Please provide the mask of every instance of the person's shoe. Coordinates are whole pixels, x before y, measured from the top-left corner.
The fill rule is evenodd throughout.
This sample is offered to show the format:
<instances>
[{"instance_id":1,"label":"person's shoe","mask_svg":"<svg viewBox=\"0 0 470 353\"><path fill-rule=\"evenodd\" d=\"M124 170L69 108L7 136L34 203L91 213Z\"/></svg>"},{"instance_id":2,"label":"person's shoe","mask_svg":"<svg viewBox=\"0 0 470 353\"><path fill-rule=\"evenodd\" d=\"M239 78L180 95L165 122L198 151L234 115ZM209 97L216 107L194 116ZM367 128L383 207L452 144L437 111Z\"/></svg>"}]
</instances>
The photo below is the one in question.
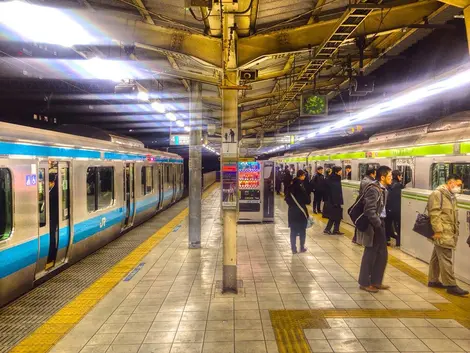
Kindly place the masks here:
<instances>
[{"instance_id":1,"label":"person's shoe","mask_svg":"<svg viewBox=\"0 0 470 353\"><path fill-rule=\"evenodd\" d=\"M362 286L358 287L362 290L366 291L367 292L374 293L378 293L379 291L376 287L372 286L366 286L368 287Z\"/></svg>"},{"instance_id":2,"label":"person's shoe","mask_svg":"<svg viewBox=\"0 0 470 353\"><path fill-rule=\"evenodd\" d=\"M458 286L449 286L451 287L447 287L447 293L458 296L464 296L469 294L469 291L463 289Z\"/></svg>"},{"instance_id":3,"label":"person's shoe","mask_svg":"<svg viewBox=\"0 0 470 353\"><path fill-rule=\"evenodd\" d=\"M302 253L307 252L308 249L306 247L304 248L303 248L299 251Z\"/></svg>"},{"instance_id":4,"label":"person's shoe","mask_svg":"<svg viewBox=\"0 0 470 353\"><path fill-rule=\"evenodd\" d=\"M379 285L371 285L374 287L380 290L386 290L390 289L390 286L388 285L381 284Z\"/></svg>"},{"instance_id":5,"label":"person's shoe","mask_svg":"<svg viewBox=\"0 0 470 353\"><path fill-rule=\"evenodd\" d=\"M445 286L440 282L428 282L428 287L435 288L445 288Z\"/></svg>"},{"instance_id":6,"label":"person's shoe","mask_svg":"<svg viewBox=\"0 0 470 353\"><path fill-rule=\"evenodd\" d=\"M343 235L346 234L340 231L335 231L331 234L338 235Z\"/></svg>"},{"instance_id":7,"label":"person's shoe","mask_svg":"<svg viewBox=\"0 0 470 353\"><path fill-rule=\"evenodd\" d=\"M313 212L314 214L318 214L318 212L314 210Z\"/></svg>"},{"instance_id":8,"label":"person's shoe","mask_svg":"<svg viewBox=\"0 0 470 353\"><path fill-rule=\"evenodd\" d=\"M324 234L331 235L332 234L330 230L326 230L326 228L323 232Z\"/></svg>"},{"instance_id":9,"label":"person's shoe","mask_svg":"<svg viewBox=\"0 0 470 353\"><path fill-rule=\"evenodd\" d=\"M293 250L292 253L293 254L297 254L298 253L297 250Z\"/></svg>"}]
</instances>

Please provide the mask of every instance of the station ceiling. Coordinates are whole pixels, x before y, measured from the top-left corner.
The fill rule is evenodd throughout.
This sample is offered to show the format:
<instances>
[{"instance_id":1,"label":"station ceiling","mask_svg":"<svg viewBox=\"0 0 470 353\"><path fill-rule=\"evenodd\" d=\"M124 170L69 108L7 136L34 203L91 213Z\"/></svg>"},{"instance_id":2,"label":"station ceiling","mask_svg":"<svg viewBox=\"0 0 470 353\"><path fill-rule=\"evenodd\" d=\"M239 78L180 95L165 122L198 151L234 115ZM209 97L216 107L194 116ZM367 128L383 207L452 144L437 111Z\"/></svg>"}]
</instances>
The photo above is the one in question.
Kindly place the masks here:
<instances>
[{"instance_id":1,"label":"station ceiling","mask_svg":"<svg viewBox=\"0 0 470 353\"><path fill-rule=\"evenodd\" d=\"M238 36L237 48L239 69L258 69L257 80L243 83L251 89L239 90L239 103L243 135L249 147L255 149L276 143L275 136L299 119L299 99L302 92L317 92L332 99L349 85L348 68L352 68L356 76L359 71L359 59L358 38L365 38L363 73L367 76L430 33L430 29L446 23L461 12L461 8L438 1L392 0L353 3L343 0L239 0L235 19ZM139 82L152 92L158 92L163 101L173 102L182 111L188 111L190 80L203 82L203 99L204 123L218 125L221 117L222 48L220 7L215 3L211 10L205 7L186 8L184 0L30 0L31 3L74 10L83 22L95 27L115 40L116 46L79 46L62 50L51 58L87 59L97 57L143 62L151 76ZM0 46L6 60L0 61L1 96L15 98L15 87L23 92L33 105L46 106L48 114L61 116L61 123L89 124L142 139L148 145L165 144L170 126L144 109L136 109L134 102L121 101L110 95L114 87L111 83L89 80L82 81L57 74L51 66L41 64L40 60L51 59L43 51L35 50L35 64L26 68L11 61L11 57L16 57L14 44L2 42ZM335 118L331 116L308 120L312 128ZM44 103L45 97L55 104Z\"/></svg>"}]
</instances>

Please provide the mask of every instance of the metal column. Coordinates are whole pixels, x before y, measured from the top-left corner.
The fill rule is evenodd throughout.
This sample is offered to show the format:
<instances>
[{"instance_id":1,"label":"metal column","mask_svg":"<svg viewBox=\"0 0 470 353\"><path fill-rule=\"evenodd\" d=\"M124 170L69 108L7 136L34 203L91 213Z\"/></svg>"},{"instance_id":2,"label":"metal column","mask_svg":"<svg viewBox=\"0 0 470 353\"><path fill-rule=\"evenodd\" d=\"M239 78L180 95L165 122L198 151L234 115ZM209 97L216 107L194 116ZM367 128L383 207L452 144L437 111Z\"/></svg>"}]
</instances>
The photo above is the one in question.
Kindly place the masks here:
<instances>
[{"instance_id":1,"label":"metal column","mask_svg":"<svg viewBox=\"0 0 470 353\"><path fill-rule=\"evenodd\" d=\"M201 152L202 148L201 144L202 130L202 84L199 82L192 82L190 96L190 125L191 129L190 134L189 159L189 244L189 248L200 248L201 244L201 225L202 181Z\"/></svg>"},{"instance_id":2,"label":"metal column","mask_svg":"<svg viewBox=\"0 0 470 353\"><path fill-rule=\"evenodd\" d=\"M221 151L222 177L222 195L224 190L224 167L236 165L238 161L238 95L237 86L238 82L237 61L237 35L235 27L233 14L224 13L223 18L223 67L224 71L222 97L222 147ZM237 199L234 204L224 207L222 202L223 234L223 292L238 292L237 279ZM238 192L238 186L235 180L233 197L237 198ZM234 138L236 145L227 143L227 140L232 141L231 135L234 134Z\"/></svg>"},{"instance_id":3,"label":"metal column","mask_svg":"<svg viewBox=\"0 0 470 353\"><path fill-rule=\"evenodd\" d=\"M469 54L470 52L470 5L463 9L465 21L467 35L467 39L469 50Z\"/></svg>"}]
</instances>

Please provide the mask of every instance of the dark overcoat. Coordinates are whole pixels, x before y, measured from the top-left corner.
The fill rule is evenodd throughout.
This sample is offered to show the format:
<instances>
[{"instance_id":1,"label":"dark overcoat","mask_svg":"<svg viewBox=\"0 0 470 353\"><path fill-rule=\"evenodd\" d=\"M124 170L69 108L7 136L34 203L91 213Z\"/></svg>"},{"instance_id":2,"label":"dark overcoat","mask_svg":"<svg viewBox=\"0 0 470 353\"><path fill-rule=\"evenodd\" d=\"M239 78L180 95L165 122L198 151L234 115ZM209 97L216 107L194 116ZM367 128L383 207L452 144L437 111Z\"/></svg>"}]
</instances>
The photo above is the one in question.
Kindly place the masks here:
<instances>
[{"instance_id":1,"label":"dark overcoat","mask_svg":"<svg viewBox=\"0 0 470 353\"><path fill-rule=\"evenodd\" d=\"M309 216L308 215L308 210L306 205L310 204L310 199L309 195L305 189L304 184L299 178L295 178L289 188L285 199L288 206L288 226L291 228L307 228L307 219L305 215ZM292 194L305 212L304 214L293 200Z\"/></svg>"}]
</instances>

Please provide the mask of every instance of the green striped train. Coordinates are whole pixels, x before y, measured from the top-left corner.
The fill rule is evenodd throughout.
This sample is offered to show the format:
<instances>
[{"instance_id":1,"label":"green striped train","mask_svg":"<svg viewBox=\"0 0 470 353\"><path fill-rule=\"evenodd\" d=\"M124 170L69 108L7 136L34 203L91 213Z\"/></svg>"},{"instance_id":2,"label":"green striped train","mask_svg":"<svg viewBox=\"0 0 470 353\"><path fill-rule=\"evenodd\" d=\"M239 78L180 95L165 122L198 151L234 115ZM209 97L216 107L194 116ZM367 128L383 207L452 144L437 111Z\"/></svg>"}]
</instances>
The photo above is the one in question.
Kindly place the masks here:
<instances>
[{"instance_id":1,"label":"green striped train","mask_svg":"<svg viewBox=\"0 0 470 353\"><path fill-rule=\"evenodd\" d=\"M116 136L90 128L80 131L80 127L73 127L72 134L42 130L4 123L0 124L0 307L27 291L37 283L53 275L59 270L79 260L178 201L183 195L184 182L183 171L183 160L179 155L146 149L140 141Z\"/></svg>"},{"instance_id":2,"label":"green striped train","mask_svg":"<svg viewBox=\"0 0 470 353\"><path fill-rule=\"evenodd\" d=\"M430 260L432 245L428 240L413 232L412 228L418 212L424 212L427 198L433 189L444 183L447 176L452 173L462 175L464 184L462 194L458 196L458 201L460 228L460 238L455 254L455 272L458 278L470 284L470 250L466 242L469 233L470 209L470 111L455 114L434 123L372 136L368 141L326 149L271 158L280 166L288 165L294 172L301 168L307 168L312 175L318 166L329 168L336 165L344 167L348 164L352 166L352 180L343 180L344 211L343 221L351 223L346 211L357 197L360 182L368 167L384 165L400 170L404 176L403 182L406 187L402 193L401 250L425 262Z\"/></svg>"}]
</instances>

